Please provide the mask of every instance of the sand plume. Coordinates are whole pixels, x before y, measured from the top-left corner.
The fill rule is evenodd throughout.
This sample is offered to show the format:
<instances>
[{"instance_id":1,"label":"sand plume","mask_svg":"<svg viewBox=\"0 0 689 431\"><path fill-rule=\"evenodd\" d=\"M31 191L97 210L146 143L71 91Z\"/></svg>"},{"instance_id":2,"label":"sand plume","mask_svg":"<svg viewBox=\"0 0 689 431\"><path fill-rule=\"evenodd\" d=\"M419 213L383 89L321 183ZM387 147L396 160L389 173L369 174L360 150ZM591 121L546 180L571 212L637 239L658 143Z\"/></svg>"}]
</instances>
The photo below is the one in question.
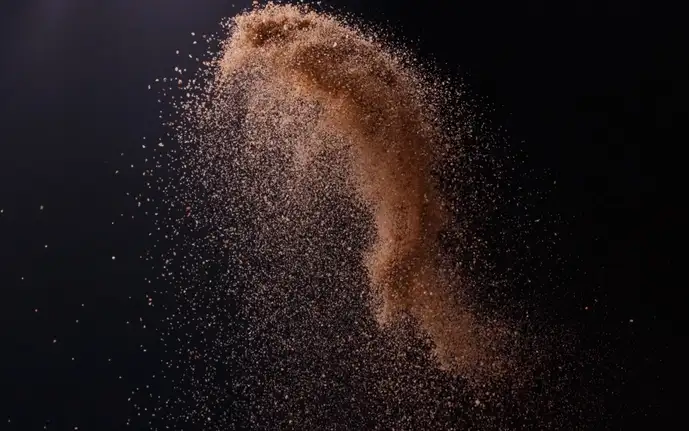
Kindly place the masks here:
<instances>
[{"instance_id":1,"label":"sand plume","mask_svg":"<svg viewBox=\"0 0 689 431\"><path fill-rule=\"evenodd\" d=\"M499 331L479 323L463 302L461 289L450 270L444 267L437 236L447 225L447 211L431 173L443 138L442 121L442 85L418 72L402 54L367 37L360 31L330 16L295 6L269 5L237 17L229 24L230 36L224 43L210 94L212 108L199 108L198 115L210 130L231 116L244 118L240 133L247 158L257 165L280 164L279 169L256 167L254 193L262 196L269 173L279 171L282 184L293 184L289 190L302 205L308 205L305 193L294 191L299 178L309 177L315 159L324 154L332 159L328 169L332 187L343 186L351 190L355 200L369 212L372 225L372 242L362 256L370 283L373 307L380 325L393 327L402 315L411 316L433 341L438 359L444 367L466 375L501 367L493 348L499 344ZM287 154L288 164L282 165L278 154Z\"/></svg>"}]
</instances>

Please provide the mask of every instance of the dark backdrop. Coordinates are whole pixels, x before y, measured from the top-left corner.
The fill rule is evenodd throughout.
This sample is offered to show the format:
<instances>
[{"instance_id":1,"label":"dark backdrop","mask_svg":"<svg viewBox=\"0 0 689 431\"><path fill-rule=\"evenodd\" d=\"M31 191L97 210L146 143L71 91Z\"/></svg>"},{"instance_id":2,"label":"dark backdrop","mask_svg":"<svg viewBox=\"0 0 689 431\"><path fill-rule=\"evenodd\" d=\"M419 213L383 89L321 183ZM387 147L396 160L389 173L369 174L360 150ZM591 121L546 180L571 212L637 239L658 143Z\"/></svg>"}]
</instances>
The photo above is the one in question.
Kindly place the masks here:
<instances>
[{"instance_id":1,"label":"dark backdrop","mask_svg":"<svg viewBox=\"0 0 689 431\"><path fill-rule=\"evenodd\" d=\"M0 210L0 429L98 429L121 429L135 413L127 397L151 384L162 357L153 328L159 313L147 306L149 265L141 261L152 221L141 217L128 193L142 192L141 172L129 166L141 161L141 137L159 134L156 99L145 87L175 65L175 49L192 50L190 32L207 33L218 29L218 21L247 5L239 1L203 0L128 0L105 2L78 0L5 1L0 8ZM677 216L659 193L663 176L680 165L667 152L674 151L672 128L687 121L686 112L672 102L686 91L687 64L670 16L653 16L633 3L545 6L538 2L465 2L451 7L444 3L344 1L325 2L390 25L424 55L432 55L450 72L463 74L474 92L496 106L493 121L507 126L511 145L520 145L528 158L523 170L534 169L555 182L545 204L567 220L561 249L578 257L569 283L544 292L544 298L570 298L544 307L555 307L593 344L609 344L613 362L623 363L627 374L612 406L616 428L668 417L673 401L662 368L669 369L672 363L662 361L679 332L670 319L673 287L661 276L676 263L659 238ZM655 208L653 217L641 214L642 202ZM576 290L576 295L566 296L560 289Z\"/></svg>"}]
</instances>

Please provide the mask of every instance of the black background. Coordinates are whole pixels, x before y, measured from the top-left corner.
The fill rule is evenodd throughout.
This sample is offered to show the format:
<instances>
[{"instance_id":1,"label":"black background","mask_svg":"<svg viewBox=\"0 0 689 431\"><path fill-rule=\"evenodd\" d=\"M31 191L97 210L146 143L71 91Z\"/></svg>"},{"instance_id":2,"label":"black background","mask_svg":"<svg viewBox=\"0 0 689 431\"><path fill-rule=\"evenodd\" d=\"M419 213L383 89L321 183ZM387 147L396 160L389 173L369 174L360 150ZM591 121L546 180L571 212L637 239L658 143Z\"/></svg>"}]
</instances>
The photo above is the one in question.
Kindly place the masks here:
<instances>
[{"instance_id":1,"label":"black background","mask_svg":"<svg viewBox=\"0 0 689 431\"><path fill-rule=\"evenodd\" d=\"M35 0L1 4L0 16L0 222L0 429L88 429L121 429L134 413L127 399L133 390L151 383L161 358L153 328L159 313L147 306L149 265L141 261L152 221L141 217L128 193L142 192L141 172L129 166L141 161L142 137L160 134L156 97L145 89L155 78L169 73L176 60L175 49L194 53L190 34L217 31L219 21L248 5L218 0L125 0L114 2ZM525 168L546 172L555 182L546 205L567 220L562 249L578 257L571 283L552 289L577 289L566 303L551 304L593 344L608 344L612 363L623 363L626 371L620 395L609 401L616 428L668 419L673 403L667 377L660 371L673 365L664 361L672 339L681 336L669 316L679 309L667 274L676 263L662 237L677 216L660 192L663 177L677 169L682 141L672 137L673 129L687 121L686 109L676 109L678 97L686 92L686 52L677 51L680 39L670 16L655 16L632 2L591 6L580 4L469 2L378 2L344 1L324 2L391 26L423 54L432 56L448 70L463 74L474 92L496 106L494 121L507 127L512 145L521 145L528 158ZM642 205L655 208L652 216L642 212ZM544 296L563 297L562 291Z\"/></svg>"}]
</instances>

